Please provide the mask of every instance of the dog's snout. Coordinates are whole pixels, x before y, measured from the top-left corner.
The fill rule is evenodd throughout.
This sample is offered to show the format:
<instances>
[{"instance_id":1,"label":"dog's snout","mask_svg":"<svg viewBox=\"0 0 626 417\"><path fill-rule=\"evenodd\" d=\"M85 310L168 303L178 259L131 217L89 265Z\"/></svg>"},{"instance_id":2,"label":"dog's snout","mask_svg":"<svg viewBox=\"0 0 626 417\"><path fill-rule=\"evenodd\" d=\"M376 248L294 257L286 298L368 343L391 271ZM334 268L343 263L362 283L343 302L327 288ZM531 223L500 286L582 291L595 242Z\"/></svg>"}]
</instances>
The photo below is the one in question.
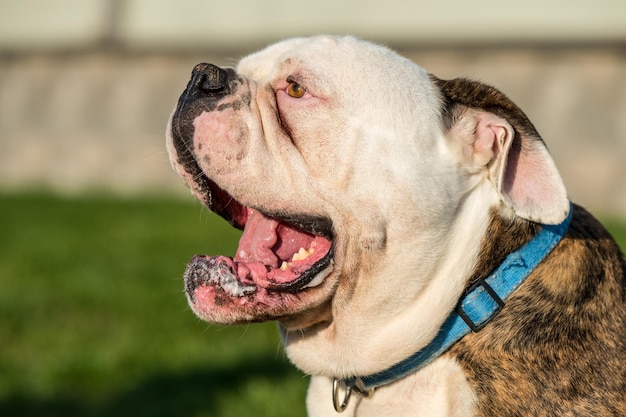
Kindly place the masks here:
<instances>
[{"instance_id":1,"label":"dog's snout","mask_svg":"<svg viewBox=\"0 0 626 417\"><path fill-rule=\"evenodd\" d=\"M221 94L220 95L228 94L228 75L227 71L215 65L207 63L200 63L195 66L193 72L193 81L192 83L194 88L209 95Z\"/></svg>"},{"instance_id":2,"label":"dog's snout","mask_svg":"<svg viewBox=\"0 0 626 417\"><path fill-rule=\"evenodd\" d=\"M207 63L199 63L193 68L191 77L184 91L179 98L177 108L177 115L179 116L185 113L193 114L194 118L200 111L212 111L223 98L231 94L236 87L236 82L237 76L235 72L232 68L221 68L215 65Z\"/></svg>"}]
</instances>

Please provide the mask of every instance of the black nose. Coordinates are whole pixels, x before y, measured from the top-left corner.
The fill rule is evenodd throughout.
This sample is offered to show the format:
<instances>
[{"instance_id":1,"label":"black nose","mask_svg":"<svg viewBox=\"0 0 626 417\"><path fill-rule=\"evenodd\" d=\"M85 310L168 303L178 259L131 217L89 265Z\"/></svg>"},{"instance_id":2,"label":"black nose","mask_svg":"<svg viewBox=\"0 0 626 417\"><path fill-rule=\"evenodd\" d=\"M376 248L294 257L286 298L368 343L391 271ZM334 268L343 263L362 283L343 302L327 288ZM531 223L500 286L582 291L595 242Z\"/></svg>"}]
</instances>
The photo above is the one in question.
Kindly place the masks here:
<instances>
[{"instance_id":1,"label":"black nose","mask_svg":"<svg viewBox=\"0 0 626 417\"><path fill-rule=\"evenodd\" d=\"M212 64L204 63L200 63L195 66L192 73L192 87L197 91L210 95L217 95L215 94L223 95L228 94L228 73L221 68Z\"/></svg>"}]
</instances>

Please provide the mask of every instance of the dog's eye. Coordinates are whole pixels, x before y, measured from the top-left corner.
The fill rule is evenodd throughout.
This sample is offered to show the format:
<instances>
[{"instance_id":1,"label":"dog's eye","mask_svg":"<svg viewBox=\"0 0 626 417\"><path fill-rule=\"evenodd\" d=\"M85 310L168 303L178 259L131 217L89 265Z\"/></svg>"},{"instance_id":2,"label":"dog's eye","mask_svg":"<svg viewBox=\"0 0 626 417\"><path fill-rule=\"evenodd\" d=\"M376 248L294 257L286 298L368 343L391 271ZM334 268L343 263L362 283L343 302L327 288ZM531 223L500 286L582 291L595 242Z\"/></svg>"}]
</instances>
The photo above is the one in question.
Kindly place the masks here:
<instances>
[{"instance_id":1,"label":"dog's eye","mask_svg":"<svg viewBox=\"0 0 626 417\"><path fill-rule=\"evenodd\" d=\"M300 98L304 96L306 92L306 89L302 86L296 82L291 81L289 84L286 91L289 96L295 98Z\"/></svg>"}]
</instances>

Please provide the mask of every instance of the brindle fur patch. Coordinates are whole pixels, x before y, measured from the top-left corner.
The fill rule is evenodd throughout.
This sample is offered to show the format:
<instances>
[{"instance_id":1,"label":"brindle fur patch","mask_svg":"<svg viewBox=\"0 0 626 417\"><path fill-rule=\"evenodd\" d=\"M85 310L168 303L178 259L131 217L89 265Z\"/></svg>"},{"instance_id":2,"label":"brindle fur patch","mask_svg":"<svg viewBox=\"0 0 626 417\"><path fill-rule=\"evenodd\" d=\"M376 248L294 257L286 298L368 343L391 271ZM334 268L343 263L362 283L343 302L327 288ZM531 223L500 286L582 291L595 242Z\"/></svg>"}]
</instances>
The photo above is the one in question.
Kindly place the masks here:
<instances>
[{"instance_id":1,"label":"brindle fur patch","mask_svg":"<svg viewBox=\"0 0 626 417\"><path fill-rule=\"evenodd\" d=\"M626 262L617 244L600 223L581 207L575 205L572 223L564 239L509 299L500 314L480 332L469 334L446 354L455 357L463 367L478 399L477 416L626 416ZM492 255L481 257L474 278L487 275L507 251L526 242L537 227L526 221L516 220L512 223L493 213L483 252Z\"/></svg>"},{"instance_id":2,"label":"brindle fur patch","mask_svg":"<svg viewBox=\"0 0 626 417\"><path fill-rule=\"evenodd\" d=\"M503 93L494 87L475 81L463 78L458 78L450 80L443 80L431 75L431 79L439 88L442 94L442 114L444 127L447 131L453 126L463 108L468 107L479 109L492 113L509 121L520 135L539 138L536 128L522 110Z\"/></svg>"}]
</instances>

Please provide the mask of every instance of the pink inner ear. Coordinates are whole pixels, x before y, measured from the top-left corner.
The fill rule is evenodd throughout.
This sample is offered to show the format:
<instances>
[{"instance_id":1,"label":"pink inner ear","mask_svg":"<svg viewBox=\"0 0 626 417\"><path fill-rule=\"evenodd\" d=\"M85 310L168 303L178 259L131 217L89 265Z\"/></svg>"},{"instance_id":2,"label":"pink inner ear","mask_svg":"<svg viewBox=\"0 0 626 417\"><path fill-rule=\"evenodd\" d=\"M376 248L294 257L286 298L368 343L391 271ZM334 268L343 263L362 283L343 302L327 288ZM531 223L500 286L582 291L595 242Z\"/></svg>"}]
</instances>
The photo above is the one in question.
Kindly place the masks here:
<instances>
[{"instance_id":1,"label":"pink inner ear","mask_svg":"<svg viewBox=\"0 0 626 417\"><path fill-rule=\"evenodd\" d=\"M530 143L522 142L521 146L511 146L507 156L507 164L502 183L502 193L517 214L521 217L541 223L554 224L561 222L567 215L569 208L569 203L564 185L553 161L544 145L535 138L536 142Z\"/></svg>"},{"instance_id":2,"label":"pink inner ear","mask_svg":"<svg viewBox=\"0 0 626 417\"><path fill-rule=\"evenodd\" d=\"M512 126L505 120L491 113L480 113L476 127L473 152L474 162L484 167L491 162L490 172L495 185L498 189L505 203L520 217L540 223L553 224L561 222L567 215L569 208L565 187L553 161L541 139L536 137L525 137L516 133Z\"/></svg>"},{"instance_id":3,"label":"pink inner ear","mask_svg":"<svg viewBox=\"0 0 626 417\"><path fill-rule=\"evenodd\" d=\"M563 181L547 149L541 140L536 138L522 138L521 146L511 146L507 158L507 164L502 181L502 194L518 216L538 223L551 224L557 224L563 221L569 212L569 202Z\"/></svg>"}]
</instances>

